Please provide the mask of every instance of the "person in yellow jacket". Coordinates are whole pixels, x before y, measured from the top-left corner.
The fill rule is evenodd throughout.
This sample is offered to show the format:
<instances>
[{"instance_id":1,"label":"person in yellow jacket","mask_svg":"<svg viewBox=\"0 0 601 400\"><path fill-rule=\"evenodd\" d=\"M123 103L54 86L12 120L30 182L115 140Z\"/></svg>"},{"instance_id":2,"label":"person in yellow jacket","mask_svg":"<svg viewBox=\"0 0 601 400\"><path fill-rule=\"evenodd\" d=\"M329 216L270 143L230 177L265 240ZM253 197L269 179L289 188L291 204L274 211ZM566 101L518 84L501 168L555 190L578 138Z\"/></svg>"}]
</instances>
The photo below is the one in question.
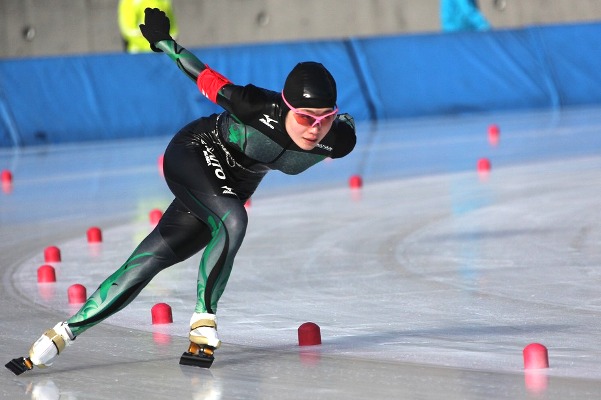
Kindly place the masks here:
<instances>
[{"instance_id":1,"label":"person in yellow jacket","mask_svg":"<svg viewBox=\"0 0 601 400\"><path fill-rule=\"evenodd\" d=\"M174 14L171 0L120 0L118 11L118 21L120 30L124 43L124 50L130 53L151 52L151 49L148 42L141 33L139 25L144 23L144 10L147 8L157 8L165 12L170 21L170 32L171 37L176 38L178 33L178 29Z\"/></svg>"}]
</instances>

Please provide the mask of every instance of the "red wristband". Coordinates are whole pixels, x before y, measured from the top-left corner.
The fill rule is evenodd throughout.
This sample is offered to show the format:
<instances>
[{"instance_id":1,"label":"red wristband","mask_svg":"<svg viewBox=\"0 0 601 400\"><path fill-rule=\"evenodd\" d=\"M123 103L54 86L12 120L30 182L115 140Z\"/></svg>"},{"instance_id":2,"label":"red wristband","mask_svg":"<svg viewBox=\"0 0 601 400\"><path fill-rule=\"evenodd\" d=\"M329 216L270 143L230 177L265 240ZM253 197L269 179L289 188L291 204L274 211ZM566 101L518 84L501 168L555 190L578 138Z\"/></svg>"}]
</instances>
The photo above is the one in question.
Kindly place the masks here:
<instances>
[{"instance_id":1,"label":"red wristband","mask_svg":"<svg viewBox=\"0 0 601 400\"><path fill-rule=\"evenodd\" d=\"M204 66L206 67L198 76L197 81L197 85L201 93L210 100L215 103L217 102L217 94L220 89L227 84L233 83L222 75L217 72L213 70L207 65Z\"/></svg>"}]
</instances>

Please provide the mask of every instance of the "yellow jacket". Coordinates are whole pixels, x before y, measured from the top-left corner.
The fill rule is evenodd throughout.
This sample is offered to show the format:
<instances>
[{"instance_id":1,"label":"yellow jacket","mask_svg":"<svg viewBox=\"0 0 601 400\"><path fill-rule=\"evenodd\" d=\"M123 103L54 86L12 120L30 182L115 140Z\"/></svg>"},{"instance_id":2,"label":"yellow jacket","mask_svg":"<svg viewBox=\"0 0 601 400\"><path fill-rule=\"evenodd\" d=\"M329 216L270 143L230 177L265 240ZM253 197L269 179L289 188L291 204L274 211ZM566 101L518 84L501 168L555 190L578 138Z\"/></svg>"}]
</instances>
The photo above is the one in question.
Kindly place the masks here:
<instances>
[{"instance_id":1,"label":"yellow jacket","mask_svg":"<svg viewBox=\"0 0 601 400\"><path fill-rule=\"evenodd\" d=\"M131 53L147 52L151 51L149 43L143 36L138 26L144 23L144 12L145 8L158 8L165 12L170 21L170 35L175 39L178 33L178 29L175 17L173 12L171 0L120 0L118 11L118 21L121 34L126 44L127 51Z\"/></svg>"}]
</instances>

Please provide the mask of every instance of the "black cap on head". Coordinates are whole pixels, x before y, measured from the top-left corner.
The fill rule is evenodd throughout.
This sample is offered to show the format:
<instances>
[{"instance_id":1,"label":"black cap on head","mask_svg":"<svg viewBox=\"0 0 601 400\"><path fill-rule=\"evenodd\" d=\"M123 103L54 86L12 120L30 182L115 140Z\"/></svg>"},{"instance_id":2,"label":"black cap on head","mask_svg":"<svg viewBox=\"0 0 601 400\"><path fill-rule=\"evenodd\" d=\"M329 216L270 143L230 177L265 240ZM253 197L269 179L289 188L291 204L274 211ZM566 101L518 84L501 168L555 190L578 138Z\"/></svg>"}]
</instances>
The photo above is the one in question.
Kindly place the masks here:
<instances>
[{"instance_id":1,"label":"black cap on head","mask_svg":"<svg viewBox=\"0 0 601 400\"><path fill-rule=\"evenodd\" d=\"M328 70L320 63L314 62L302 62L297 64L289 74L284 84L283 94L286 100L295 108L334 108L336 105L337 93L335 80Z\"/></svg>"}]
</instances>

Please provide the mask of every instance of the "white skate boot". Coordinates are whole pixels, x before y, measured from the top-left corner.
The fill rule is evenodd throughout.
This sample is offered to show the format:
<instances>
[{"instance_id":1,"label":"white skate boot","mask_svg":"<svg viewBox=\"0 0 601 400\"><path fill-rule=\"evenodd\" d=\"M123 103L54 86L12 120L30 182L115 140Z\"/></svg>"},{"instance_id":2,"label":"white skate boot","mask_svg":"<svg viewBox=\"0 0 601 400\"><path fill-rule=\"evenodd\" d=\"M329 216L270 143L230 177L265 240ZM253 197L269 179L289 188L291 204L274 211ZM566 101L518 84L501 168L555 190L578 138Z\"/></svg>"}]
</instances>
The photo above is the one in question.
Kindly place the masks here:
<instances>
[{"instance_id":1,"label":"white skate boot","mask_svg":"<svg viewBox=\"0 0 601 400\"><path fill-rule=\"evenodd\" d=\"M35 366L40 368L44 368L51 365L57 356L76 339L66 322L60 322L53 328L46 331L31 347L29 351L29 357L22 357L14 359L5 365L9 369L16 375L19 375L26 371L30 370Z\"/></svg>"},{"instance_id":2,"label":"white skate boot","mask_svg":"<svg viewBox=\"0 0 601 400\"><path fill-rule=\"evenodd\" d=\"M190 321L190 332L189 337L190 341L199 345L206 345L216 349L220 347L221 343L218 337L217 330L217 324L216 315L207 313L194 313Z\"/></svg>"},{"instance_id":3,"label":"white skate boot","mask_svg":"<svg viewBox=\"0 0 601 400\"><path fill-rule=\"evenodd\" d=\"M219 348L221 344L217 334L217 323L215 314L203 313L194 313L190 321L190 334L189 332L190 345L188 351L184 352L180 360L180 365L185 365L196 366L205 368L209 368L214 360L213 354L215 349Z\"/></svg>"},{"instance_id":4,"label":"white skate boot","mask_svg":"<svg viewBox=\"0 0 601 400\"><path fill-rule=\"evenodd\" d=\"M66 322L60 322L53 328L45 332L32 346L29 351L29 358L34 365L38 367L43 368L51 365L57 356L76 339Z\"/></svg>"}]
</instances>

